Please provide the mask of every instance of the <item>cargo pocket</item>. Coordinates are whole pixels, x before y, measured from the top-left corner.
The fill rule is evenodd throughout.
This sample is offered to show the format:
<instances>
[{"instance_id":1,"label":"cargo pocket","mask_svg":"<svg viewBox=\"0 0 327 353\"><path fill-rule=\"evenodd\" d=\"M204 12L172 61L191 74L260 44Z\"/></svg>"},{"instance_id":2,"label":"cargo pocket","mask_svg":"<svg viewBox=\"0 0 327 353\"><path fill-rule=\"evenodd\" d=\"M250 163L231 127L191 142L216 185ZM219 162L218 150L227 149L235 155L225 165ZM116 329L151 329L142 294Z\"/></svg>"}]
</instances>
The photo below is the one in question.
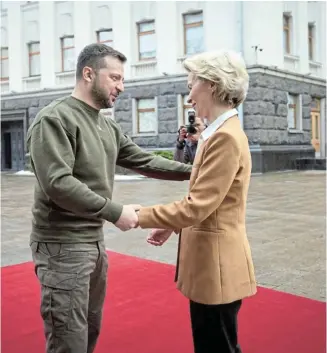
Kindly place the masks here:
<instances>
[{"instance_id":1,"label":"cargo pocket","mask_svg":"<svg viewBox=\"0 0 327 353\"><path fill-rule=\"evenodd\" d=\"M62 272L39 268L38 275L42 287L41 292L41 315L44 321L46 332L58 332L56 333L64 332L68 326L72 311L72 298L73 290L76 288L77 274L73 273Z\"/></svg>"}]
</instances>

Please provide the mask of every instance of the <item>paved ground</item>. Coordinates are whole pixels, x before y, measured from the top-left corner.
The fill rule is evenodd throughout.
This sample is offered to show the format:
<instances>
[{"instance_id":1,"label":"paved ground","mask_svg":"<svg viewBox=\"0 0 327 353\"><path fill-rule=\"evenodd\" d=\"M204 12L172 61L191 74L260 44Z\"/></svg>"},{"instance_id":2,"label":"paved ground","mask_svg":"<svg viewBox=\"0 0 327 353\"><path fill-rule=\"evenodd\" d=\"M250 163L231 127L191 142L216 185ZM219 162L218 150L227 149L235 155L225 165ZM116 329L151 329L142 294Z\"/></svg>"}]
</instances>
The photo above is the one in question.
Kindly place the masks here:
<instances>
[{"instance_id":1,"label":"paved ground","mask_svg":"<svg viewBox=\"0 0 327 353\"><path fill-rule=\"evenodd\" d=\"M323 301L325 301L326 265L325 261L326 205L326 173L311 171L309 172L297 172L277 173L253 176L249 194L247 218L248 234L252 248L258 283L261 285ZM1 174L2 194L1 222L2 248L2 266L31 260L28 244L29 237L34 177ZM187 182L169 182L153 180L140 180L138 181L122 181L116 182L114 198L123 203L138 203L145 205L169 202L183 197L187 189ZM108 248L123 253L174 264L176 256L176 236L161 248L152 247L144 241L148 231L134 230L124 234L111 225L105 225L105 241Z\"/></svg>"}]
</instances>

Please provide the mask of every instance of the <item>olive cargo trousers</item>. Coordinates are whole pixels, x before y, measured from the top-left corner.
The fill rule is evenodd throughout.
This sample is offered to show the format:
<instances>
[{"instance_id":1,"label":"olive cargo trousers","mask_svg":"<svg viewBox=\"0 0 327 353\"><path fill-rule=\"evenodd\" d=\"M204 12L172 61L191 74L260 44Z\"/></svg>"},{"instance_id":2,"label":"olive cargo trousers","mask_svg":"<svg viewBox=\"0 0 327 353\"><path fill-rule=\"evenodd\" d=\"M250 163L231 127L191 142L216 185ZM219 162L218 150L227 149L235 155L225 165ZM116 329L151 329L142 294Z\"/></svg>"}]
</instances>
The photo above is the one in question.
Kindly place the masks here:
<instances>
[{"instance_id":1,"label":"olive cargo trousers","mask_svg":"<svg viewBox=\"0 0 327 353\"><path fill-rule=\"evenodd\" d=\"M94 351L101 327L102 312L106 291L108 260L104 242L66 244L53 243L31 242L30 246L35 266L35 271L41 286L41 315L43 320L46 340L46 353L90 353Z\"/></svg>"}]
</instances>

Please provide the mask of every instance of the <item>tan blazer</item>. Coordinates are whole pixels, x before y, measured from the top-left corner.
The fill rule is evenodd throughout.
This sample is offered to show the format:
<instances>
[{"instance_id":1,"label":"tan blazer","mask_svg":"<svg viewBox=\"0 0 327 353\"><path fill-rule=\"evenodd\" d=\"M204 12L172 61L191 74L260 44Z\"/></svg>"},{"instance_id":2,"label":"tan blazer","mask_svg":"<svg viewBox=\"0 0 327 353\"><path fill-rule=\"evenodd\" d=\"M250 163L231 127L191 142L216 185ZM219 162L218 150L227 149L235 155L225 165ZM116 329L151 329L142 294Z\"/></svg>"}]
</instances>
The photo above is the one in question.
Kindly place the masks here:
<instances>
[{"instance_id":1,"label":"tan blazer","mask_svg":"<svg viewBox=\"0 0 327 353\"><path fill-rule=\"evenodd\" d=\"M170 204L142 208L139 213L139 223L141 228L153 228L182 229L180 234L179 253L177 263L177 288L187 297L196 302L206 304L221 304L228 303L256 294L256 286L253 263L245 225L247 197L251 173L251 157L247 137L242 129L238 117L234 116L228 120L206 140L202 144L194 162L190 182L189 193L183 200L174 202Z\"/></svg>"}]
</instances>

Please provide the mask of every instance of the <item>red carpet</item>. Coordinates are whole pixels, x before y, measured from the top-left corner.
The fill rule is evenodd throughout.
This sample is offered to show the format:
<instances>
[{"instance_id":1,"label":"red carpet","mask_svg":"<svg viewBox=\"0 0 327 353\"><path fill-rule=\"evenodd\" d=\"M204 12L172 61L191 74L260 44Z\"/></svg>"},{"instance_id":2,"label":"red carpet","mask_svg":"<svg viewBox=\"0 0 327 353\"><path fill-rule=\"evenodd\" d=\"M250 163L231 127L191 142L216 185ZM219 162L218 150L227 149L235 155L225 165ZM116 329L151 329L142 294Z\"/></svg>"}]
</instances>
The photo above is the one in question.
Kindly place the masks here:
<instances>
[{"instance_id":1,"label":"red carpet","mask_svg":"<svg viewBox=\"0 0 327 353\"><path fill-rule=\"evenodd\" d=\"M173 281L174 267L167 265L110 252L109 288L105 307L103 327L96 353L192 353L191 331L188 319L188 302L175 288ZM245 301L240 313L240 340L244 353L326 353L325 338L325 303L315 301L271 290L261 288L256 296ZM2 268L2 353L44 353L44 343L42 323L39 314L39 288L31 263Z\"/></svg>"}]
</instances>

